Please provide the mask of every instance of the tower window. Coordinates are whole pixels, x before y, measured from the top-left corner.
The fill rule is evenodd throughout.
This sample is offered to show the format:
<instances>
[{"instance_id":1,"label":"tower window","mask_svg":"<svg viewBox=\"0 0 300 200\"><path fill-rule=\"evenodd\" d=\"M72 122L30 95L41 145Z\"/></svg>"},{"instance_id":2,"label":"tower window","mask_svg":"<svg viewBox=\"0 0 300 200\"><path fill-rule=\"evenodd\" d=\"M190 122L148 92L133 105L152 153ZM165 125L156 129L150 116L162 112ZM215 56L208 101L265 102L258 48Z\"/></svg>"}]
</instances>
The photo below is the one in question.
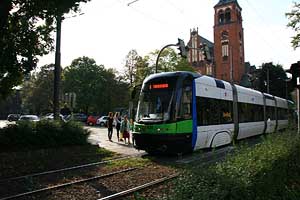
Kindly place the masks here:
<instances>
[{"instance_id":1,"label":"tower window","mask_svg":"<svg viewBox=\"0 0 300 200\"><path fill-rule=\"evenodd\" d=\"M218 20L219 24L223 24L224 22L225 17L224 14L223 10L220 10L218 14Z\"/></svg>"},{"instance_id":2,"label":"tower window","mask_svg":"<svg viewBox=\"0 0 300 200\"><path fill-rule=\"evenodd\" d=\"M231 21L231 11L228 7L225 11L225 23L227 23Z\"/></svg>"},{"instance_id":3,"label":"tower window","mask_svg":"<svg viewBox=\"0 0 300 200\"><path fill-rule=\"evenodd\" d=\"M222 55L223 61L224 61L228 60L229 52L229 36L227 31L223 31L221 35L221 39L222 51Z\"/></svg>"},{"instance_id":4,"label":"tower window","mask_svg":"<svg viewBox=\"0 0 300 200\"><path fill-rule=\"evenodd\" d=\"M227 40L227 42L225 41L223 42L222 43L222 56L223 60L227 60L229 55L229 45Z\"/></svg>"}]
</instances>

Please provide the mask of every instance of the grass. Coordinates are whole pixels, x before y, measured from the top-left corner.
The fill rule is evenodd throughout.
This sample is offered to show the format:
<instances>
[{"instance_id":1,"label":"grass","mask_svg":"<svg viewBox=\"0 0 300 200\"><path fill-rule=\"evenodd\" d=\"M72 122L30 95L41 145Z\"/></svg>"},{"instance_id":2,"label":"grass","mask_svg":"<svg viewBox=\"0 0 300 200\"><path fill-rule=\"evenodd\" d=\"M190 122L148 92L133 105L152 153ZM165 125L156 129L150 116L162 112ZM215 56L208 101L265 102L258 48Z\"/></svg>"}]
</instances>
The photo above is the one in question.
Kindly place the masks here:
<instances>
[{"instance_id":1,"label":"grass","mask_svg":"<svg viewBox=\"0 0 300 200\"><path fill-rule=\"evenodd\" d=\"M128 168L132 168L137 167L137 168L146 166L147 165L151 163L152 162L148 159L136 157L134 158L130 158L128 159L115 161L108 164L108 167L115 168L121 167Z\"/></svg>"},{"instance_id":2,"label":"grass","mask_svg":"<svg viewBox=\"0 0 300 200\"><path fill-rule=\"evenodd\" d=\"M261 143L257 144L253 147L243 145L233 154L228 156L224 161L208 167L204 167L200 168L199 165L195 164L186 167L184 172L176 184L176 188L174 188L175 194L172 194L170 199L195 199L199 200L203 199L207 200L214 199L230 199L237 200L241 199L245 200L260 199L300 199L300 138L292 130L282 133L271 134L265 137Z\"/></svg>"}]
</instances>

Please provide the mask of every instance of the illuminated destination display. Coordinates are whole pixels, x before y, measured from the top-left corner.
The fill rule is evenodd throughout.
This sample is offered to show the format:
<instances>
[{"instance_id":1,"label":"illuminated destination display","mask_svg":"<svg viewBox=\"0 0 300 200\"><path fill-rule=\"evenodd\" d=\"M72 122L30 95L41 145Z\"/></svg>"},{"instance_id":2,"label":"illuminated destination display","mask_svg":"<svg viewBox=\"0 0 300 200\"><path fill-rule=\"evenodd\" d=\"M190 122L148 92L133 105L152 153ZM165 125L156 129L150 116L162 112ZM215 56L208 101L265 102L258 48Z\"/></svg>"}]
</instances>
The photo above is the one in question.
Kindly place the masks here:
<instances>
[{"instance_id":1,"label":"illuminated destination display","mask_svg":"<svg viewBox=\"0 0 300 200\"><path fill-rule=\"evenodd\" d=\"M168 83L163 83L165 84L152 84L150 85L150 89L159 89L168 88L169 87Z\"/></svg>"}]
</instances>

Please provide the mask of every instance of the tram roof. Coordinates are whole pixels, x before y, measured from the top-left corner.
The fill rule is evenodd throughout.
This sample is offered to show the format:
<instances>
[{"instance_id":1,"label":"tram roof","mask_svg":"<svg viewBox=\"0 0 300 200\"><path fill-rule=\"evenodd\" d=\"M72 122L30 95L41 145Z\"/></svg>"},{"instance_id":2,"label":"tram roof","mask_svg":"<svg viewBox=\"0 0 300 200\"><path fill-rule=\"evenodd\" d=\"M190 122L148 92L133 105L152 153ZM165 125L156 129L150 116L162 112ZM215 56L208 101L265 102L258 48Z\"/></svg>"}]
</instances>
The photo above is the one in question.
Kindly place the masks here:
<instances>
[{"instance_id":1,"label":"tram roof","mask_svg":"<svg viewBox=\"0 0 300 200\"><path fill-rule=\"evenodd\" d=\"M175 72L164 72L153 74L147 77L144 81L144 82L152 79L164 77L182 76L185 76L190 75L194 77L195 78L197 78L203 75L197 73L186 71L177 71Z\"/></svg>"}]
</instances>

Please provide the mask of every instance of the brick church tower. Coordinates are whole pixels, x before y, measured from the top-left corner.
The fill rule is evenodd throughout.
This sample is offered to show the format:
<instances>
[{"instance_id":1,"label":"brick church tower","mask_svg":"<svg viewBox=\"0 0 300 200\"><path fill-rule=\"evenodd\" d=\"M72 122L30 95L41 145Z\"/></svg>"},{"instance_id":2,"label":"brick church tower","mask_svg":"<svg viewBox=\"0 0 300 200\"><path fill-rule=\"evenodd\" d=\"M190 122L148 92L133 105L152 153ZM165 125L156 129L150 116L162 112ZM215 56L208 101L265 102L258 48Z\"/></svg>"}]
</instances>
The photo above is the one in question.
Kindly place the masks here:
<instances>
[{"instance_id":1,"label":"brick church tower","mask_svg":"<svg viewBox=\"0 0 300 200\"><path fill-rule=\"evenodd\" d=\"M237 1L238 0L220 0L214 7L215 11L214 24L214 46L215 68L215 72L216 78L239 84L244 73L245 73L244 60L244 38L241 12L242 10Z\"/></svg>"}]
</instances>

